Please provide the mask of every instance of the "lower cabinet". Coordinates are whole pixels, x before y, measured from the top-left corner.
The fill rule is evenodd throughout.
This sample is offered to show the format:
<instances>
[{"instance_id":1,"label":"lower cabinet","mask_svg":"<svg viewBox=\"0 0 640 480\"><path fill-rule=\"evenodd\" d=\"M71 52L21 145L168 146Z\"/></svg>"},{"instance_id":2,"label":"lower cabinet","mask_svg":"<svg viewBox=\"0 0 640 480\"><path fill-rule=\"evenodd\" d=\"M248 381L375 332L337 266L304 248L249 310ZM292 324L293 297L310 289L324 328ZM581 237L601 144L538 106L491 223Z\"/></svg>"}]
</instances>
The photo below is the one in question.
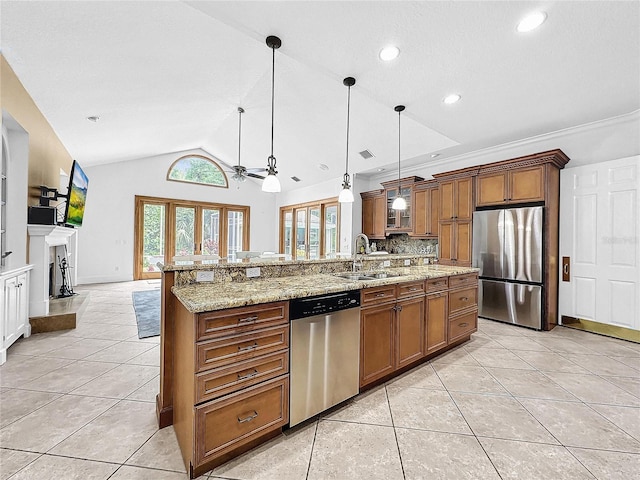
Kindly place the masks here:
<instances>
[{"instance_id":1,"label":"lower cabinet","mask_svg":"<svg viewBox=\"0 0 640 480\"><path fill-rule=\"evenodd\" d=\"M395 367L400 368L412 363L422 358L424 354L424 325L425 297L420 297L403 300L399 300L396 306L396 350Z\"/></svg>"},{"instance_id":2,"label":"lower cabinet","mask_svg":"<svg viewBox=\"0 0 640 480\"><path fill-rule=\"evenodd\" d=\"M425 353L428 354L438 351L447 346L448 340L448 293L446 291L428 294L426 295L426 320Z\"/></svg>"},{"instance_id":3,"label":"lower cabinet","mask_svg":"<svg viewBox=\"0 0 640 480\"><path fill-rule=\"evenodd\" d=\"M361 332L360 381L360 387L392 373L395 369L394 346L395 302L361 309Z\"/></svg>"},{"instance_id":4,"label":"lower cabinet","mask_svg":"<svg viewBox=\"0 0 640 480\"><path fill-rule=\"evenodd\" d=\"M29 337L31 333L31 327L29 321L28 303L29 301L29 284L31 265L0 274L0 365L6 362L7 350L20 336Z\"/></svg>"}]
</instances>

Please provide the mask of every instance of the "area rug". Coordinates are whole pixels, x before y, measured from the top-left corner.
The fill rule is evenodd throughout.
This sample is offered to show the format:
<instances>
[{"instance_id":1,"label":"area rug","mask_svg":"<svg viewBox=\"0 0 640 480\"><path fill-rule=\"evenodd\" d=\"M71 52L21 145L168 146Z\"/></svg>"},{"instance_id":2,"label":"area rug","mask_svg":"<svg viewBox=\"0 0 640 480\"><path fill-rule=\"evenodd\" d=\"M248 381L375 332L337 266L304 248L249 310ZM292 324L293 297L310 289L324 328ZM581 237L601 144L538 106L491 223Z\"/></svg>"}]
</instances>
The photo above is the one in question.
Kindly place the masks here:
<instances>
[{"instance_id":1,"label":"area rug","mask_svg":"<svg viewBox=\"0 0 640 480\"><path fill-rule=\"evenodd\" d=\"M160 335L160 289L137 291L132 292L133 306L135 311L138 330L138 337L141 339Z\"/></svg>"}]
</instances>

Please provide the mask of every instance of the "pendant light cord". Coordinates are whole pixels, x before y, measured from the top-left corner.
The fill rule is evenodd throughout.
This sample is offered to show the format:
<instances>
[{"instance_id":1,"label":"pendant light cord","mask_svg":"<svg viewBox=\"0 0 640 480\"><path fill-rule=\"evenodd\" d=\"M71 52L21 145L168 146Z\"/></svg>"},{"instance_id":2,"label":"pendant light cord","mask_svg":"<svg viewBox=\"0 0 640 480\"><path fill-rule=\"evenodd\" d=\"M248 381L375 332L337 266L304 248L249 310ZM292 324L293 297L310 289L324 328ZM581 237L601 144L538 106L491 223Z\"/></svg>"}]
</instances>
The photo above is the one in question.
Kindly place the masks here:
<instances>
[{"instance_id":1,"label":"pendant light cord","mask_svg":"<svg viewBox=\"0 0 640 480\"><path fill-rule=\"evenodd\" d=\"M275 49L276 48L272 47L272 78L271 101L271 158L273 158L273 154L274 132L274 93L275 71Z\"/></svg>"},{"instance_id":2,"label":"pendant light cord","mask_svg":"<svg viewBox=\"0 0 640 480\"><path fill-rule=\"evenodd\" d=\"M400 119L401 111L398 111L398 126L399 124L398 133L398 192L397 196L400 197L401 195L401 191L400 170L400 147L401 143L400 130Z\"/></svg>"},{"instance_id":3,"label":"pendant light cord","mask_svg":"<svg viewBox=\"0 0 640 480\"><path fill-rule=\"evenodd\" d=\"M242 165L241 164L240 159L241 161L241 121L242 113L244 110L240 107L238 108L239 118L239 127L238 132L239 130L238 139L238 166Z\"/></svg>"},{"instance_id":4,"label":"pendant light cord","mask_svg":"<svg viewBox=\"0 0 640 480\"><path fill-rule=\"evenodd\" d=\"M348 98L347 119L347 127L346 148L346 166L345 175L348 175L348 162L349 157L348 153L349 149L349 137L350 115L350 94L351 86L348 86Z\"/></svg>"}]
</instances>

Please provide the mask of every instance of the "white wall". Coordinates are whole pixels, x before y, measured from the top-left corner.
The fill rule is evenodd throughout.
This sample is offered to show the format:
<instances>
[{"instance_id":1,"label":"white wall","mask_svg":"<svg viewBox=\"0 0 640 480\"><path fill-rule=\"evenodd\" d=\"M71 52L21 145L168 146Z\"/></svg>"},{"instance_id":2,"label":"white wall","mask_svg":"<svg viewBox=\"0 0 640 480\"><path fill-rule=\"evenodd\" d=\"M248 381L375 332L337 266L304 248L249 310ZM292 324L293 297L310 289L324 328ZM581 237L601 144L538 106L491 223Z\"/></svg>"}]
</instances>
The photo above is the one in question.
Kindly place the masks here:
<instances>
[{"instance_id":1,"label":"white wall","mask_svg":"<svg viewBox=\"0 0 640 480\"><path fill-rule=\"evenodd\" d=\"M135 195L231 204L246 205L250 207L250 251L277 251L277 219L274 223L274 211L277 211L274 194L262 193L261 185L249 179L237 188L238 184L230 179L228 189L170 181L166 180L168 169L175 160L187 154L211 155L198 149L135 160L83 168L89 179L86 208L83 224L78 233L78 284L133 280L134 225Z\"/></svg>"}]
</instances>

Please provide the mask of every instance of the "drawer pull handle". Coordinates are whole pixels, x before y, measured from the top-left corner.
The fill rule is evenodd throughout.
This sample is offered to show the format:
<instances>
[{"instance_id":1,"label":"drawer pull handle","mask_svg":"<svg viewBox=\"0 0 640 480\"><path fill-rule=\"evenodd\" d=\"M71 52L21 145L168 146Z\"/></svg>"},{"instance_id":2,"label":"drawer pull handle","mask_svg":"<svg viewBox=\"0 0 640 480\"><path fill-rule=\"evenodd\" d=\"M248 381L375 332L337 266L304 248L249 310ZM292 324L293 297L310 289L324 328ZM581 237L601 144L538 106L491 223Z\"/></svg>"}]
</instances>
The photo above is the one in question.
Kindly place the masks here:
<instances>
[{"instance_id":1,"label":"drawer pull handle","mask_svg":"<svg viewBox=\"0 0 640 480\"><path fill-rule=\"evenodd\" d=\"M254 410L253 414L250 415L244 418L239 418L237 419L238 423L244 423L249 422L255 419L258 415L258 413Z\"/></svg>"},{"instance_id":2,"label":"drawer pull handle","mask_svg":"<svg viewBox=\"0 0 640 480\"><path fill-rule=\"evenodd\" d=\"M379 293L374 296L377 298L378 298L386 296L386 294L384 293Z\"/></svg>"},{"instance_id":3,"label":"drawer pull handle","mask_svg":"<svg viewBox=\"0 0 640 480\"><path fill-rule=\"evenodd\" d=\"M469 300L468 297L460 297L460 300L465 302Z\"/></svg>"},{"instance_id":4,"label":"drawer pull handle","mask_svg":"<svg viewBox=\"0 0 640 480\"><path fill-rule=\"evenodd\" d=\"M413 287L408 289L410 290L408 291L415 291L419 289L417 287Z\"/></svg>"},{"instance_id":5,"label":"drawer pull handle","mask_svg":"<svg viewBox=\"0 0 640 480\"><path fill-rule=\"evenodd\" d=\"M256 342L254 342L254 344L242 347L238 346L238 351L247 351L255 349L258 347L258 343Z\"/></svg>"},{"instance_id":6,"label":"drawer pull handle","mask_svg":"<svg viewBox=\"0 0 640 480\"><path fill-rule=\"evenodd\" d=\"M242 380L254 377L259 373L257 369L253 369L253 371L244 375L238 374L237 377L238 380Z\"/></svg>"},{"instance_id":7,"label":"drawer pull handle","mask_svg":"<svg viewBox=\"0 0 640 480\"><path fill-rule=\"evenodd\" d=\"M461 327L465 327L469 325L467 322L462 322L464 323L460 323L459 326Z\"/></svg>"},{"instance_id":8,"label":"drawer pull handle","mask_svg":"<svg viewBox=\"0 0 640 480\"><path fill-rule=\"evenodd\" d=\"M256 322L254 321L258 320L258 316L256 315L257 316L252 316L244 318L239 319L237 322L238 324L245 323Z\"/></svg>"}]
</instances>

